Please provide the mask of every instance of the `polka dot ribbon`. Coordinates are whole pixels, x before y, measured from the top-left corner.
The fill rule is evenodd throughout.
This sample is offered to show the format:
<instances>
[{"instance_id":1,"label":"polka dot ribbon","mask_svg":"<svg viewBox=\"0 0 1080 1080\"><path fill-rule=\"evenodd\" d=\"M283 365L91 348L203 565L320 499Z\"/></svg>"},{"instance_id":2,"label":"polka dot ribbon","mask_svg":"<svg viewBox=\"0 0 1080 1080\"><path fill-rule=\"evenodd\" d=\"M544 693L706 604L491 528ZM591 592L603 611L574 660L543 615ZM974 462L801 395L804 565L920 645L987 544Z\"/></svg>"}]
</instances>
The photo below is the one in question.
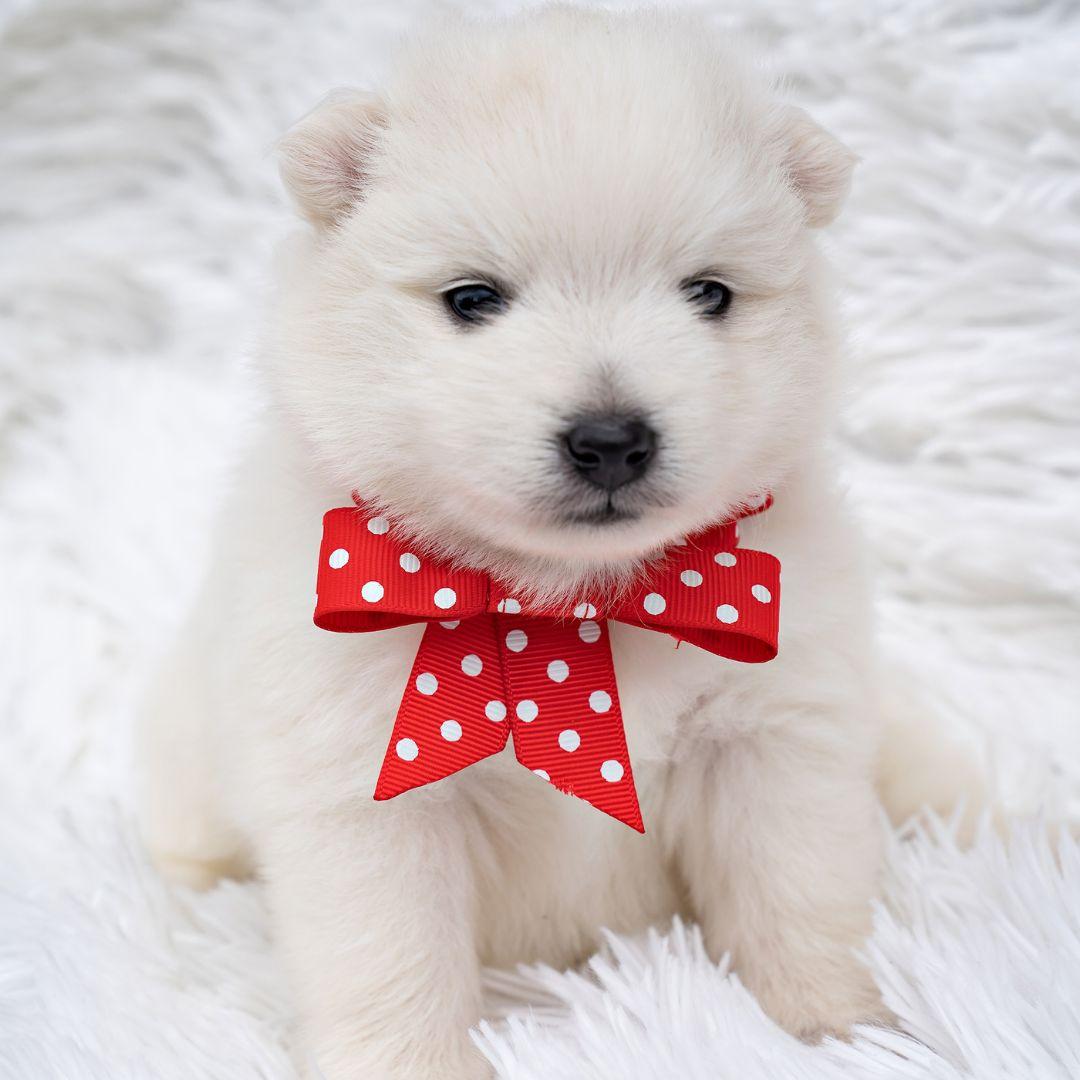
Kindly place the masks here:
<instances>
[{"instance_id":1,"label":"polka dot ribbon","mask_svg":"<svg viewBox=\"0 0 1080 1080\"><path fill-rule=\"evenodd\" d=\"M373 632L415 623L427 624L397 715L374 795L379 801L443 778L502 750L512 732L516 758L543 780L644 832L624 733L608 633L608 619L656 631L738 662L759 663L774 658L777 648L780 562L768 553L738 548L738 519L769 508L768 497L723 524L708 529L669 549L635 588L608 602L597 595L562 608L527 602L490 576L415 552L388 520L362 507L333 509L324 516L315 625L334 632Z\"/></svg>"}]
</instances>

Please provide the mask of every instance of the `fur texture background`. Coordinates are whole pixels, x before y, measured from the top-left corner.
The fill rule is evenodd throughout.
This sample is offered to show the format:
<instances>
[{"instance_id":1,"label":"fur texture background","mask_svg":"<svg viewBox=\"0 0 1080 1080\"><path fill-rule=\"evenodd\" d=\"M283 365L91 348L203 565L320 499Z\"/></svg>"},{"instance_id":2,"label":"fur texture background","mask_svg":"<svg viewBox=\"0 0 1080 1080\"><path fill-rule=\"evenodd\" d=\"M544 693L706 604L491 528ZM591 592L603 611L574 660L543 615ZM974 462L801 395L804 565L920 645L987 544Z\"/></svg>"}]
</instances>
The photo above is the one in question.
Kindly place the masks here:
<instances>
[{"instance_id":1,"label":"fur texture background","mask_svg":"<svg viewBox=\"0 0 1080 1080\"><path fill-rule=\"evenodd\" d=\"M396 38L427 10L417 3L118 0L9 0L0 14L0 1076L29 1080L146 1077L290 1077L288 1006L268 944L258 887L230 883L205 896L174 894L157 881L132 833L128 725L135 691L180 616L201 571L211 514L251 401L241 361L260 319L261 287L274 242L289 225L270 152L275 138L333 84L377 84ZM719 22L753 33L802 103L863 157L851 203L831 235L852 334L852 386L840 435L853 494L874 547L883 638L903 705L962 733L995 774L1004 800L1016 810L1075 811L1080 790L1080 429L1080 87L1074 69L1080 10L1065 2L933 4L910 0L847 4L762 0L754 4L709 4ZM511 1003L537 1002L534 1016L480 1035L505 1077L829 1076L1076 1076L1080 1027L1065 1005L1080 993L1080 861L1070 845L1058 871L1033 828L1004 849L988 837L969 855L921 833L897 847L871 956L890 1003L923 1046L885 1038L808 1050L777 1031L681 928L651 942L614 944L595 984L552 972L492 977L493 1017Z\"/></svg>"}]
</instances>

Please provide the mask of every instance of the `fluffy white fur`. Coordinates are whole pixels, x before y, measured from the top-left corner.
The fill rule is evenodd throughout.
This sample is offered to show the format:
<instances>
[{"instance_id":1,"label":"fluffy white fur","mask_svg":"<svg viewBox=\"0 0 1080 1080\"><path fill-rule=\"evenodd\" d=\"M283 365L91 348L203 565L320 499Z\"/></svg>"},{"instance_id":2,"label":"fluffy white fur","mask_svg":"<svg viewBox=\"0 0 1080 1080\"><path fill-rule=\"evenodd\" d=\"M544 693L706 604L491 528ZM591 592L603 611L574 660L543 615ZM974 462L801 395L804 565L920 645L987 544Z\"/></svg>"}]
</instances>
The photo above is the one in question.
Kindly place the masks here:
<instances>
[{"instance_id":1,"label":"fluffy white fur","mask_svg":"<svg viewBox=\"0 0 1080 1080\"><path fill-rule=\"evenodd\" d=\"M734 48L692 17L593 14L558 7L502 25L446 24L410 45L385 96L332 99L283 141L284 174L313 229L289 248L262 365L272 401L220 525L209 583L144 709L144 837L162 868L188 885L255 868L265 886L311 1054L328 1078L464 1080L489 1073L467 1035L481 1014L480 965L540 959L566 967L595 949L601 927L632 932L684 912L699 921L710 955L731 954L737 971L772 1017L797 1035L817 1037L881 1015L875 987L854 952L866 936L879 883L881 838L874 784L881 724L860 555L824 446L837 365L830 292L811 229L834 219L848 191L854 156L799 111L780 104ZM427 550L498 572L526 596L540 593L566 602L620 587L671 539L723 518L756 491L773 491L775 507L743 525L741 543L775 553L784 567L782 655L768 666L735 665L624 624L611 631L620 696L648 833L644 838L539 784L506 754L386 805L369 797L420 630L332 638L310 626L311 568L323 509L348 502L353 489L385 507ZM566 509L594 510L601 496L566 469L558 440L570 417L613 410L649 417L661 444L648 475L611 499L630 519L601 525L568 520ZM510 306L486 324L464 328L448 314L440 293L472 279L500 282ZM706 320L681 287L700 276L720 278L736 295L723 319Z\"/></svg>"},{"instance_id":2,"label":"fluffy white fur","mask_svg":"<svg viewBox=\"0 0 1080 1080\"><path fill-rule=\"evenodd\" d=\"M21 1078L286 1076L287 1002L269 958L260 888L227 883L202 897L162 890L112 801L124 803L131 694L201 571L216 476L233 440L241 398L220 365L241 347L254 310L250 297L279 214L262 149L325 85L378 71L387 41L414 12L318 2L283 17L277 6L137 3L108 10L41 0L8 11L0 74L4 89L2 398L3 706L0 982L4 1013L0 1074ZM766 1L728 17L760 33L804 100L863 155L852 213L836 234L857 341L858 379L843 416L844 464L871 534L887 646L941 716L968 724L995 750L1005 778L1033 792L1075 792L1077 514L1063 473L1076 466L1076 311L1067 257L1075 246L1076 98L1070 91L1076 16L1050 4L1008 12L889 4L841 8ZM880 982L894 969L920 990L899 1013L907 1031L949 1031L961 1050L934 1036L923 1074L946 1076L951 1062L1018 1075L1072 1075L1078 1036L1051 1003L1068 997L1070 886L1020 838L1011 865L989 850L970 862L920 839L896 865L889 892L894 922L876 931L890 963L872 962ZM707 1043L680 1022L695 1010L653 958L635 999L668 1036L641 1059L642 1076L655 1076L674 1054L712 1076L735 1048ZM608 994L612 1028L557 1026L499 1057L507 1076L529 1069L542 1045L569 1075L602 1075L627 1034ZM799 1052L728 1004L719 984L704 982L697 994L767 1059L762 1076L786 1067L825 1071L829 1048ZM896 1075L892 1054L860 1042L844 1056L844 1075ZM1039 1059L1016 1033L1024 1026L1044 1047Z\"/></svg>"}]
</instances>

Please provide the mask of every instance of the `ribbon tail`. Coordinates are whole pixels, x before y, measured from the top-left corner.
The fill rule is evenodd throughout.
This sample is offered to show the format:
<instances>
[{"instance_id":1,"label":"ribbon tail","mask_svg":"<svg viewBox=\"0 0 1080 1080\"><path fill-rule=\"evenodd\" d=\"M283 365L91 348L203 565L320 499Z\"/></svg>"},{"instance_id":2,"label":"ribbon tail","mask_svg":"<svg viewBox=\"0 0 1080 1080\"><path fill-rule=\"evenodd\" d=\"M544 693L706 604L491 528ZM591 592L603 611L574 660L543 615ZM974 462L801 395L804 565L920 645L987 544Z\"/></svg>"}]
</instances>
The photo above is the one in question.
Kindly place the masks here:
<instances>
[{"instance_id":1,"label":"ribbon tail","mask_svg":"<svg viewBox=\"0 0 1080 1080\"><path fill-rule=\"evenodd\" d=\"M515 753L520 763L559 790L589 803L597 809L629 826L641 834L645 831L627 751L621 716L605 718L602 724L595 721L576 721L596 748L603 744L602 758L591 757L552 763L551 754L538 753L533 730L521 725L515 725L514 732Z\"/></svg>"},{"instance_id":2,"label":"ribbon tail","mask_svg":"<svg viewBox=\"0 0 1080 1080\"><path fill-rule=\"evenodd\" d=\"M502 699L502 679L491 616L481 615L458 621L430 623L425 630L394 725L375 790L375 800L391 799L402 792L440 780L504 749L509 733L506 704Z\"/></svg>"},{"instance_id":3,"label":"ribbon tail","mask_svg":"<svg viewBox=\"0 0 1080 1080\"><path fill-rule=\"evenodd\" d=\"M513 694L520 704L512 725L515 753L520 763L559 790L583 800L639 832L645 831L634 782L619 701L607 625L589 622L590 632L580 639L584 644L569 653L568 641L579 641L578 626L551 622L533 625L527 651L534 654L529 666L511 663L506 667ZM564 664L563 682L554 682L546 670L551 661ZM569 664L557 658L570 655Z\"/></svg>"}]
</instances>

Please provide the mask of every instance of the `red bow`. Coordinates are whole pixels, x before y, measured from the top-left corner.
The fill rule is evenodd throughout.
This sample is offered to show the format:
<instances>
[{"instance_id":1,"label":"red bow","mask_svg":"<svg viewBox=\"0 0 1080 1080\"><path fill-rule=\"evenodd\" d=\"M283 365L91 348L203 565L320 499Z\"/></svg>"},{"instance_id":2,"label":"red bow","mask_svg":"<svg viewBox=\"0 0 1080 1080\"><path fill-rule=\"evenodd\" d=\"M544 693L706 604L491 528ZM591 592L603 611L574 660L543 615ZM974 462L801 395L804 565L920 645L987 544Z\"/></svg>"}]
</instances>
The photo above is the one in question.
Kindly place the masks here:
<instances>
[{"instance_id":1,"label":"red bow","mask_svg":"<svg viewBox=\"0 0 1080 1080\"><path fill-rule=\"evenodd\" d=\"M517 760L557 788L585 800L640 832L644 831L625 740L606 619L663 632L726 658L756 664L776 656L780 562L768 553L738 548L737 520L771 506L769 499L670 548L637 588L605 606L599 597L583 598L571 608L527 603L489 575L416 554L385 518L362 508L336 508L325 514L314 622L322 629L339 632L370 632L421 622L427 624L397 716L374 796L379 801L440 779L502 750L512 730Z\"/></svg>"}]
</instances>

